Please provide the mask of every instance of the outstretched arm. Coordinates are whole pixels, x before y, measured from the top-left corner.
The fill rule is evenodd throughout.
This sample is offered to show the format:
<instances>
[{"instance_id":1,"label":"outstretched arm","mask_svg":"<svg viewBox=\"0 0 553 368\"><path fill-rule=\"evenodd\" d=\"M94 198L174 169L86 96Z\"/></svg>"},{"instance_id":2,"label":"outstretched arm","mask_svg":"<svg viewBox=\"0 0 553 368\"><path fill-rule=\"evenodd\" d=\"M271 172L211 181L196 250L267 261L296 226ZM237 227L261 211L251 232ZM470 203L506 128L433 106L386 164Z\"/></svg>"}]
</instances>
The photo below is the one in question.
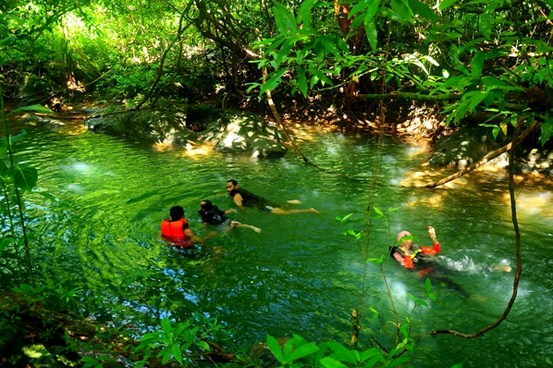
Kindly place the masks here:
<instances>
[{"instance_id":1,"label":"outstretched arm","mask_svg":"<svg viewBox=\"0 0 553 368\"><path fill-rule=\"evenodd\" d=\"M433 243L433 246L429 246L421 247L422 253L424 254L433 255L438 254L441 250L441 246L437 238L435 229L431 226L428 226L428 233Z\"/></svg>"}]
</instances>

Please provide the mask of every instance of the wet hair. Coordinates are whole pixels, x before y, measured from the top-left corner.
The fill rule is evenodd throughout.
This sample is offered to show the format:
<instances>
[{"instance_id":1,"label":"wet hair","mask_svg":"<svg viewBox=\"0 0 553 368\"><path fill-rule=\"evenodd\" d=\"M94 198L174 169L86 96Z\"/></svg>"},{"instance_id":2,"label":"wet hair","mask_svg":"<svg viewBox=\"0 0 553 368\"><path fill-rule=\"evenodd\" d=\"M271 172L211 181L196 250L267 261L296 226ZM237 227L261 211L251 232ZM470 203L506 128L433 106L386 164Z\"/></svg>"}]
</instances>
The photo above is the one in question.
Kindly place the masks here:
<instances>
[{"instance_id":1,"label":"wet hair","mask_svg":"<svg viewBox=\"0 0 553 368\"><path fill-rule=\"evenodd\" d=\"M183 207L179 205L178 205L170 208L170 216L172 221L176 221L179 220L184 217L184 215L185 211Z\"/></svg>"},{"instance_id":2,"label":"wet hair","mask_svg":"<svg viewBox=\"0 0 553 368\"><path fill-rule=\"evenodd\" d=\"M239 184L238 183L236 180L232 179L228 179L227 182L227 183L231 183L235 186Z\"/></svg>"},{"instance_id":3,"label":"wet hair","mask_svg":"<svg viewBox=\"0 0 553 368\"><path fill-rule=\"evenodd\" d=\"M213 203L209 200L202 200L200 203L200 207L204 210L209 210L213 207Z\"/></svg>"}]
</instances>

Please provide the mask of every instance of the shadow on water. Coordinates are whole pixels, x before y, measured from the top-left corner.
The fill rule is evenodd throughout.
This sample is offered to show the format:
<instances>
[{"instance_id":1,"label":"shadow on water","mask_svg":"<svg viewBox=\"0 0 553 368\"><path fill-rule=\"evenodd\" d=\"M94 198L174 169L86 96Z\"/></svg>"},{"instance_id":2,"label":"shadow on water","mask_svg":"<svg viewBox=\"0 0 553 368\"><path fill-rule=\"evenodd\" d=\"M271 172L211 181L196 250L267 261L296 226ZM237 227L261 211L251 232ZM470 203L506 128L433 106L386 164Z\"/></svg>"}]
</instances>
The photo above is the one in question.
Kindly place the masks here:
<instances>
[{"instance_id":1,"label":"shadow on water","mask_svg":"<svg viewBox=\"0 0 553 368\"><path fill-rule=\"evenodd\" d=\"M362 344L369 344L371 334L386 343L391 343L393 335L391 306L379 267L363 260L363 250L367 245L370 258L385 255L397 232L407 228L421 245L428 244L426 226L435 226L444 251L438 260L455 271L450 277L471 294L468 298L442 284L433 285L438 299L416 308L411 317L414 336L418 342L417 367L450 366L463 361L466 367L543 366L551 363L547 346L552 346L553 318L543 308L551 305L553 285L549 275L553 216L549 205L552 189L520 188L520 219L523 239L525 270L514 310L506 322L480 339L469 341L450 336L429 337L432 329L452 328L472 332L494 321L502 312L512 292L513 273L491 271L491 264L514 265L514 241L505 178L473 186L476 181L463 179L448 187L434 190L399 187L402 180L425 160L425 152L383 137L377 146L375 139L328 133L314 135L310 141L301 141L301 149L317 164L357 178L352 180L306 166L291 153L282 159L261 161L218 155L192 159L175 150L135 146L119 139L90 133L68 134L62 129L51 131L32 129L24 146L17 147L19 158L35 164L40 174L37 192L47 192L56 199L50 202L37 193L26 196L31 229L38 234L33 256L43 271L65 288L82 288L82 314L94 313L99 322L118 324L130 323L146 331L156 326L160 317L186 318L195 310L217 318L236 333L236 342L247 346L265 338L267 333L278 336L296 333L319 342L329 338L347 342L351 335L350 314L353 307L363 311ZM173 204L183 205L193 230L204 235L197 212L200 199L209 199L222 208L232 206L224 188L226 179L235 177L243 187L286 206L315 207L322 213L280 216L246 210L231 216L235 219L262 228L260 235L244 228L210 240L193 250L179 250L167 246L159 237L159 224ZM409 294L425 299L425 284L387 258L383 264L398 313L404 321L415 306ZM369 229L368 201L385 212L392 208L389 222L374 218ZM343 233L349 229L366 234L359 243ZM342 225L335 219L351 213L351 220ZM285 205L287 199L301 199L301 205ZM368 308L375 308L381 314L373 320Z\"/></svg>"}]
</instances>

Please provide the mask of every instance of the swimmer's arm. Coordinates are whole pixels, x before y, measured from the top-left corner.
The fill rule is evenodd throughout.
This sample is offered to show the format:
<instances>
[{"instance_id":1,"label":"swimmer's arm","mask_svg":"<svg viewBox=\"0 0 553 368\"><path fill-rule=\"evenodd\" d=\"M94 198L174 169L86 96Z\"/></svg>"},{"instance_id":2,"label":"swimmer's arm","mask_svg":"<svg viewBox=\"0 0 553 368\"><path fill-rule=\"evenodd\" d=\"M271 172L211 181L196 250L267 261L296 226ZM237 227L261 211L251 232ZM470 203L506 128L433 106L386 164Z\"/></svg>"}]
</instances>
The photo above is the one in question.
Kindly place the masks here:
<instances>
[{"instance_id":1,"label":"swimmer's arm","mask_svg":"<svg viewBox=\"0 0 553 368\"><path fill-rule=\"evenodd\" d=\"M397 252L396 251L393 255L396 260L404 267L408 269L409 269L413 268L413 264L412 259L410 256L403 256L401 255Z\"/></svg>"},{"instance_id":2,"label":"swimmer's arm","mask_svg":"<svg viewBox=\"0 0 553 368\"><path fill-rule=\"evenodd\" d=\"M243 197L238 193L234 195L233 200L236 205L240 208L243 208Z\"/></svg>"},{"instance_id":3,"label":"swimmer's arm","mask_svg":"<svg viewBox=\"0 0 553 368\"><path fill-rule=\"evenodd\" d=\"M432 226L428 226L428 233L433 243L433 246L425 246L421 247L422 253L430 255L438 254L441 250L441 246L437 238L435 230Z\"/></svg>"},{"instance_id":4,"label":"swimmer's arm","mask_svg":"<svg viewBox=\"0 0 553 368\"><path fill-rule=\"evenodd\" d=\"M223 212L226 214L235 213L237 212L236 209L230 208L232 209L228 209Z\"/></svg>"}]
</instances>

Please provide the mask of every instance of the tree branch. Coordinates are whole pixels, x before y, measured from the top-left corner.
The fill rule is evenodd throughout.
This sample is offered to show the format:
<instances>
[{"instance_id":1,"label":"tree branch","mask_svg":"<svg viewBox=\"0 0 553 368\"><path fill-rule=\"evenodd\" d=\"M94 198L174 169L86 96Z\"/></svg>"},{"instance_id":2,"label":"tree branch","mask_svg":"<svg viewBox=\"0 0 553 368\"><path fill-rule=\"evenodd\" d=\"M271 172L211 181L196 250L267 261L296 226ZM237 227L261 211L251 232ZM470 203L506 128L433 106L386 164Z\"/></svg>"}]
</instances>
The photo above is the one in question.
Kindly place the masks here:
<instances>
[{"instance_id":1,"label":"tree branch","mask_svg":"<svg viewBox=\"0 0 553 368\"><path fill-rule=\"evenodd\" d=\"M464 175L471 172L487 163L501 154L512 150L513 142L510 143L494 151L487 154L479 161L469 166L464 169L430 184L422 185L415 187L430 188L434 188L443 185ZM519 136L517 138L516 145L522 142L539 124L536 120L532 125Z\"/></svg>"},{"instance_id":2,"label":"tree branch","mask_svg":"<svg viewBox=\"0 0 553 368\"><path fill-rule=\"evenodd\" d=\"M512 309L517 296L522 269L521 242L520 232L516 212L516 203L514 177L514 167L515 149L518 142L522 141L522 137L518 136L521 128L524 122L524 118L519 115L519 120L512 139L512 149L510 150L509 161L509 188L512 219L513 226L515 233L515 244L516 262L517 266L515 276L513 283L513 289L511 297L506 308L500 317L496 321L476 332L468 334L454 330L435 330L431 332L432 335L441 334L450 334L456 336L467 338L474 338L478 337L500 325L507 317Z\"/></svg>"}]
</instances>

